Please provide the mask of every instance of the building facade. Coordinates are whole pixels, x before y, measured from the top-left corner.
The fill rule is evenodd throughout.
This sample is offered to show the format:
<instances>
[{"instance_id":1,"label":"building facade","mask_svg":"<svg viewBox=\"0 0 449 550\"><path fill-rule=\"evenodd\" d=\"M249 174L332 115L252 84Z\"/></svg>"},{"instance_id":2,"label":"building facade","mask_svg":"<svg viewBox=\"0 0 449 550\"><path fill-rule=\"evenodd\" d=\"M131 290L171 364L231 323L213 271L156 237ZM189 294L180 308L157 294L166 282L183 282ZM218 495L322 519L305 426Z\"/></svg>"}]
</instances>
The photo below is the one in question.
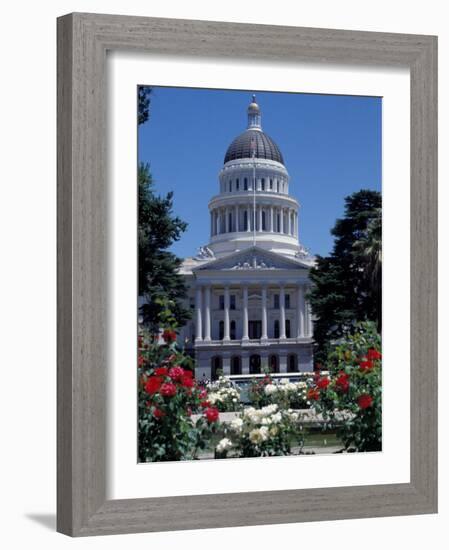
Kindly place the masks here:
<instances>
[{"instance_id":1,"label":"building facade","mask_svg":"<svg viewBox=\"0 0 449 550\"><path fill-rule=\"evenodd\" d=\"M199 248L199 255L184 261L181 270L188 284L190 307L195 310L192 320L181 330L180 337L191 348L197 361L196 378L215 378L220 370L225 374L258 374L269 368L274 372L313 371L313 325L311 312L306 296L309 285L308 272L314 261L299 241L299 203L289 192L290 179L280 149L262 129L260 108L254 95L247 111L248 117L247 129L232 141L226 152L223 166L219 174L219 192L209 202L210 224L210 239L208 244Z\"/></svg>"}]
</instances>

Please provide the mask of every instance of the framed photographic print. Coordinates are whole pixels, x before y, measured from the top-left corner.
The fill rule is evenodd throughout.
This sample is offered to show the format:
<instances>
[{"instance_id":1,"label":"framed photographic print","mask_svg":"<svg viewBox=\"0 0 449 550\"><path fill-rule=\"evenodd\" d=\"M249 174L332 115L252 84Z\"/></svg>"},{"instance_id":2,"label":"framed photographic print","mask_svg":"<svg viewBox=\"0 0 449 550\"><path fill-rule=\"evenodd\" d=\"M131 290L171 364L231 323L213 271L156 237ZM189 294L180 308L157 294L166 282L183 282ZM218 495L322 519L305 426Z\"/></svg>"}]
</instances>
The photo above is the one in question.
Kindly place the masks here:
<instances>
[{"instance_id":1,"label":"framed photographic print","mask_svg":"<svg viewBox=\"0 0 449 550\"><path fill-rule=\"evenodd\" d=\"M436 240L436 37L84 14L71 14L58 21L58 530L73 536L265 524L436 512L437 505Z\"/></svg>"}]
</instances>

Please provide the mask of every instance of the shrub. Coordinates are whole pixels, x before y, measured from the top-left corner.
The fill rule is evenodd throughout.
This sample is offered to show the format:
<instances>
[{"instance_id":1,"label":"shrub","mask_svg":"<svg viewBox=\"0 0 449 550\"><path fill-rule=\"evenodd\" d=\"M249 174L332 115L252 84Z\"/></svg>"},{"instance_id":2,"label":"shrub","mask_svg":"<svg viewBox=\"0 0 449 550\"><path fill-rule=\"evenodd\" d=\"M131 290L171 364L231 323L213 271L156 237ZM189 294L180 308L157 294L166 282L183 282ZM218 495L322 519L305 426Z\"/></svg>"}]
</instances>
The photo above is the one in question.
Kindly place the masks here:
<instances>
[{"instance_id":1,"label":"shrub","mask_svg":"<svg viewBox=\"0 0 449 550\"><path fill-rule=\"evenodd\" d=\"M276 403L280 408L289 409L299 409L308 408L310 404L307 398L307 391L309 386L312 381L312 377L306 381L291 382L287 379L283 379L276 381L268 375L261 380L257 381L252 381L249 391L250 402L256 407L261 407Z\"/></svg>"},{"instance_id":2,"label":"shrub","mask_svg":"<svg viewBox=\"0 0 449 550\"><path fill-rule=\"evenodd\" d=\"M259 409L248 407L228 424L224 424L224 437L215 448L216 458L230 458L290 455L292 444L300 438L301 429L299 422L299 413L289 410L281 410L277 405L273 404Z\"/></svg>"},{"instance_id":3,"label":"shrub","mask_svg":"<svg viewBox=\"0 0 449 550\"><path fill-rule=\"evenodd\" d=\"M344 443L346 449L352 451L380 451L382 447L382 411L381 406L382 382L381 339L373 323L365 322L356 324L354 333L348 333L334 345L328 356L327 367L330 372L330 376L317 375L308 392L308 397L316 411L322 414L325 421L325 427L338 427L338 435Z\"/></svg>"},{"instance_id":4,"label":"shrub","mask_svg":"<svg viewBox=\"0 0 449 550\"><path fill-rule=\"evenodd\" d=\"M208 400L210 404L218 408L219 412L234 412L239 410L243 407L240 402L240 391L235 387L232 384L226 377L220 376L218 380L208 385Z\"/></svg>"},{"instance_id":5,"label":"shrub","mask_svg":"<svg viewBox=\"0 0 449 550\"><path fill-rule=\"evenodd\" d=\"M218 419L218 410L207 402L208 395L206 390L197 386L194 376L192 359L179 351L176 346L176 332L167 328L162 334L162 344L159 335L143 334L139 336L138 374L139 380L138 400L139 414L139 462L186 460L196 458L198 452L206 447L208 441L216 430ZM191 418L192 412L202 410L202 417L194 424Z\"/></svg>"}]
</instances>

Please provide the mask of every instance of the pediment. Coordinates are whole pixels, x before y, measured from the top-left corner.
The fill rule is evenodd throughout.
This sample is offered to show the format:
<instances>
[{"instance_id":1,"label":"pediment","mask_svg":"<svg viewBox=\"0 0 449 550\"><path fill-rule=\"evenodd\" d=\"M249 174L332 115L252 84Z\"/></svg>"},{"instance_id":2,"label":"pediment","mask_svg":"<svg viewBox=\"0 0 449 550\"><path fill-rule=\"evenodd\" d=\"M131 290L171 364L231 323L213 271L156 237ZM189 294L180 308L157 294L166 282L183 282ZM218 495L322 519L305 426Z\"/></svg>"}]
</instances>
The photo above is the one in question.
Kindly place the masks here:
<instances>
[{"instance_id":1,"label":"pediment","mask_svg":"<svg viewBox=\"0 0 449 550\"><path fill-rule=\"evenodd\" d=\"M290 258L277 253L268 251L258 247L252 247L245 250L233 253L225 257L214 260L203 266L199 266L193 269L193 271L257 271L302 269L310 267L297 258Z\"/></svg>"}]
</instances>

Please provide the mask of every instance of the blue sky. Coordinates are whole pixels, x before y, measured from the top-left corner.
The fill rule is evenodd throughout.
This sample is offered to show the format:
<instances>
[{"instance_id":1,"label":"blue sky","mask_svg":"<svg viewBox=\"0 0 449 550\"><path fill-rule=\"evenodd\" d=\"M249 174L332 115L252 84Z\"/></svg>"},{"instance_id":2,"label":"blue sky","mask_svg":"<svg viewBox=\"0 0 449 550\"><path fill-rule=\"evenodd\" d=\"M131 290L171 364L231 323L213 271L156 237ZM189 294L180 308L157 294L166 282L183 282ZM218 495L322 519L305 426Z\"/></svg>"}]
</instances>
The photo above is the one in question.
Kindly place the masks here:
<instances>
[{"instance_id":1,"label":"blue sky","mask_svg":"<svg viewBox=\"0 0 449 550\"><path fill-rule=\"evenodd\" d=\"M207 204L211 197L218 193L218 173L221 168L227 147L236 136L246 129L246 109L254 92L262 112L262 128L280 146L290 178L290 192L301 204L299 221L300 241L315 254L327 255L331 250L333 241L330 231L338 217L343 214L344 197L362 188L381 190L381 98L272 92L215 90L183 88L154 87L151 97L150 120L138 128L138 152L139 160L150 164L157 194L174 191L174 212L190 225L180 240L171 249L180 257L195 255L198 246L208 243L210 222Z\"/></svg>"}]
</instances>

